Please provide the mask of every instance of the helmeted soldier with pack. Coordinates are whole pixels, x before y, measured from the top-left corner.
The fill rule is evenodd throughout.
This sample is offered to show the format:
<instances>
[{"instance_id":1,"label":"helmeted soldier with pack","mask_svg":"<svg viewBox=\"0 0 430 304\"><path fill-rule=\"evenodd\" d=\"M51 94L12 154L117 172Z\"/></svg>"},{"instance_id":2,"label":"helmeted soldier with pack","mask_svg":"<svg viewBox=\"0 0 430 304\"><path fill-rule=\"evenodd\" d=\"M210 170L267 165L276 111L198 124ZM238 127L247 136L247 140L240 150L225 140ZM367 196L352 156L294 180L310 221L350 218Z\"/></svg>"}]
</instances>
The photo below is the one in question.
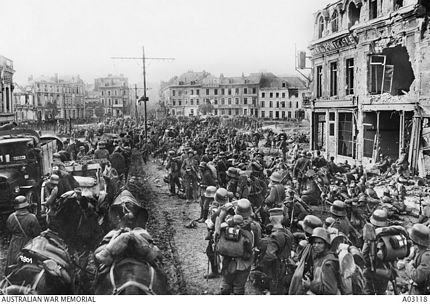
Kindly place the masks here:
<instances>
[{"instance_id":1,"label":"helmeted soldier with pack","mask_svg":"<svg viewBox=\"0 0 430 304\"><path fill-rule=\"evenodd\" d=\"M395 282L396 272L395 267L395 263L399 259L407 257L409 253L408 233L403 226L388 226L387 213L385 210L377 209L373 213L370 219L371 224L366 224L363 229L363 237L365 241L362 251L365 264L364 276L366 279L366 293L373 295L375 294L380 295L386 294L389 281L393 282L394 293L397 294L397 286Z\"/></svg>"},{"instance_id":2,"label":"helmeted soldier with pack","mask_svg":"<svg viewBox=\"0 0 430 304\"><path fill-rule=\"evenodd\" d=\"M268 210L272 208L280 208L284 209L284 213L286 218L288 217L287 210L283 203L286 197L285 192L284 186L282 184L282 175L278 172L273 172L270 178L270 191L269 195L265 198L265 205L263 209L262 218L263 224L265 225L269 223L269 217Z\"/></svg>"},{"instance_id":3,"label":"helmeted soldier with pack","mask_svg":"<svg viewBox=\"0 0 430 304\"><path fill-rule=\"evenodd\" d=\"M410 263L406 264L406 271L411 279L411 284L409 294L414 295L429 295L430 293L430 229L426 226L422 224L414 224L410 231L409 235L414 245L415 249L413 255L413 259Z\"/></svg>"},{"instance_id":4,"label":"helmeted soldier with pack","mask_svg":"<svg viewBox=\"0 0 430 304\"><path fill-rule=\"evenodd\" d=\"M257 268L267 276L269 280L269 290L270 294L285 294L286 269L293 246L294 238L290 230L283 227L282 223L284 219L283 208L274 208L269 210L269 217L272 228L269 236L262 239L261 246L261 252L258 259Z\"/></svg>"},{"instance_id":5,"label":"helmeted soldier with pack","mask_svg":"<svg viewBox=\"0 0 430 304\"><path fill-rule=\"evenodd\" d=\"M228 203L228 191L224 188L219 188L214 194L214 198L212 203L209 209L209 216L206 221L207 228L208 232L204 240L208 240L208 245L206 249L206 254L208 258L208 264L210 264L211 272L204 275L205 278L210 279L215 278L219 276L219 266L217 261L217 257L215 245L215 234L214 236L215 228L215 224L220 225L219 220L217 224L217 220L221 213L221 208ZM231 214L233 213L231 207L225 209L230 210Z\"/></svg>"},{"instance_id":6,"label":"helmeted soldier with pack","mask_svg":"<svg viewBox=\"0 0 430 304\"><path fill-rule=\"evenodd\" d=\"M175 151L171 150L168 154L168 157L166 169L168 170L170 169L169 177L170 189L170 195L172 195L178 194L176 193L175 184L177 187L179 193L179 191L181 187L180 180L179 180L181 164L179 159L175 157Z\"/></svg>"},{"instance_id":7,"label":"helmeted soldier with pack","mask_svg":"<svg viewBox=\"0 0 430 304\"><path fill-rule=\"evenodd\" d=\"M253 248L260 246L261 232L261 228L259 224L253 221L251 217L252 213L251 203L246 199L240 199L237 203L234 216L227 216L227 215L232 204L226 204L222 210L218 219L221 224L216 232L217 246L217 250L222 257L222 274L223 280L220 294L228 295L232 293L236 295L240 295L245 293L245 285L249 275L253 261Z\"/></svg>"}]
</instances>

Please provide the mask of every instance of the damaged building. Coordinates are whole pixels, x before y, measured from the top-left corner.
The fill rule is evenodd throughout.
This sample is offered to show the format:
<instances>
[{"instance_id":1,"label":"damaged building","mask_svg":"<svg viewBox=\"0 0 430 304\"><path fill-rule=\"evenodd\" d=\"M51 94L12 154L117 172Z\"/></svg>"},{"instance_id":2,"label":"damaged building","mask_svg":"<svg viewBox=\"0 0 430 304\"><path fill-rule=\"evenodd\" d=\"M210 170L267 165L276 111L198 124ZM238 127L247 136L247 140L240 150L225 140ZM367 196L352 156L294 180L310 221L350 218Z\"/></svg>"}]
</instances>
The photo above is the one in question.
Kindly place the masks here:
<instances>
[{"instance_id":1,"label":"damaged building","mask_svg":"<svg viewBox=\"0 0 430 304\"><path fill-rule=\"evenodd\" d=\"M381 153L395 161L403 149L407 152L411 168L422 176L427 175L426 170L427 149L430 149L430 136L426 137L430 132L427 127L430 116L430 36L429 29L430 1L410 0L342 0L327 6L314 14L314 36L309 48L311 53L312 71L312 97L304 106L309 110L311 125L311 150L322 150L327 157L334 156L336 162L347 161L352 164L361 164L367 168L374 166Z\"/></svg>"}]
</instances>

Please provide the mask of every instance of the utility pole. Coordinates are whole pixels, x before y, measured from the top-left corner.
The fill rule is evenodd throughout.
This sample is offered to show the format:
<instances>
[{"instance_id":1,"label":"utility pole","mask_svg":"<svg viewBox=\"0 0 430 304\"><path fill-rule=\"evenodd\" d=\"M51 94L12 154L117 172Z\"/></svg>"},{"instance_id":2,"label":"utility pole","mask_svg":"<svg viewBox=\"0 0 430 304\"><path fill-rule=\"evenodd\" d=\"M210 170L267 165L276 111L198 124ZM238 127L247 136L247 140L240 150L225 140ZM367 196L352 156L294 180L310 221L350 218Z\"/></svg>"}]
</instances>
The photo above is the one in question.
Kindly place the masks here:
<instances>
[{"instance_id":1,"label":"utility pole","mask_svg":"<svg viewBox=\"0 0 430 304\"><path fill-rule=\"evenodd\" d=\"M142 57L111 57L111 59L118 59L135 60L137 59L142 60L143 66L143 80L144 90L143 97L142 97L138 100L137 101L139 102L143 101L144 103L145 129L145 141L147 138L147 103L148 99L146 91L146 60L175 60L175 58L161 58L163 57L155 58L146 58L145 55L144 46L142 46ZM136 103L136 113L137 111L137 102Z\"/></svg>"}]
</instances>

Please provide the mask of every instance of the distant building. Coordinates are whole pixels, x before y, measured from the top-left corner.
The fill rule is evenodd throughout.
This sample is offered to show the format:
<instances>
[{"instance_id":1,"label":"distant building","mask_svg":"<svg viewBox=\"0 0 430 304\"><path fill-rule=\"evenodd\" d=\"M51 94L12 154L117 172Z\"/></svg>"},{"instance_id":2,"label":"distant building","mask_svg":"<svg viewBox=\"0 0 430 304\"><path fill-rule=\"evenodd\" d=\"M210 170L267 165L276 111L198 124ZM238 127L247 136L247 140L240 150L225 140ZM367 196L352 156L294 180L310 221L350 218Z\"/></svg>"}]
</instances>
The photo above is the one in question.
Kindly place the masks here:
<instances>
[{"instance_id":1,"label":"distant building","mask_svg":"<svg viewBox=\"0 0 430 304\"><path fill-rule=\"evenodd\" d=\"M13 102L15 110L15 119L17 122L30 121L36 121L37 117L35 108L34 97L31 86L25 86L25 87L15 84L14 86L15 88L13 94L13 98L14 98Z\"/></svg>"},{"instance_id":2,"label":"distant building","mask_svg":"<svg viewBox=\"0 0 430 304\"><path fill-rule=\"evenodd\" d=\"M288 112L286 107L283 114L282 109L277 109L278 116L276 116L276 102L282 99L274 99L275 103L270 104L268 98L263 97L264 102L262 107L260 101L262 89L266 90L270 96L269 90L273 92L279 87L278 94L283 88L286 94L283 101L289 101L293 99L288 93L288 89L290 89L290 94L296 93L294 101L294 114L295 118L303 117L295 113L300 111L301 105L301 97L300 93L305 89L304 83L297 77L289 77L285 79L276 76L272 74L254 73L248 76L234 77L225 77L222 73L218 78L206 72L194 72L190 71L178 77L174 77L170 81L161 83L160 95L161 103L167 110L170 115L175 116L189 116L206 115L209 109L209 114L220 116L250 116L268 118L270 112L275 113L271 118L284 119L288 118ZM288 83L288 87L282 88L282 81L286 86ZM276 83L275 87L272 84L266 86L267 83ZM268 78L273 78L273 81L269 81Z\"/></svg>"},{"instance_id":3,"label":"distant building","mask_svg":"<svg viewBox=\"0 0 430 304\"><path fill-rule=\"evenodd\" d=\"M13 77L15 71L13 68L13 61L5 57L0 55L0 123L3 123L13 121L15 117L13 106L13 94L12 96L14 90Z\"/></svg>"},{"instance_id":4,"label":"distant building","mask_svg":"<svg viewBox=\"0 0 430 304\"><path fill-rule=\"evenodd\" d=\"M302 98L304 93L308 90L304 81L297 77L278 77L270 73L262 75L260 86L259 101L259 116L263 118L289 120L303 120L305 113L302 107Z\"/></svg>"},{"instance_id":5,"label":"distant building","mask_svg":"<svg viewBox=\"0 0 430 304\"><path fill-rule=\"evenodd\" d=\"M79 76L64 76L60 78L56 75L53 77L42 76L37 78L29 77L29 84L33 97L34 109L37 120L42 121L61 119L79 119L84 117L84 105L85 85Z\"/></svg>"},{"instance_id":6,"label":"distant building","mask_svg":"<svg viewBox=\"0 0 430 304\"><path fill-rule=\"evenodd\" d=\"M121 74L118 76L114 76L110 74L106 77L104 77L95 79L95 85L94 90L99 92L101 102L105 109L105 114L109 116L118 117L122 117L127 114L129 114L129 92L128 79Z\"/></svg>"}]
</instances>

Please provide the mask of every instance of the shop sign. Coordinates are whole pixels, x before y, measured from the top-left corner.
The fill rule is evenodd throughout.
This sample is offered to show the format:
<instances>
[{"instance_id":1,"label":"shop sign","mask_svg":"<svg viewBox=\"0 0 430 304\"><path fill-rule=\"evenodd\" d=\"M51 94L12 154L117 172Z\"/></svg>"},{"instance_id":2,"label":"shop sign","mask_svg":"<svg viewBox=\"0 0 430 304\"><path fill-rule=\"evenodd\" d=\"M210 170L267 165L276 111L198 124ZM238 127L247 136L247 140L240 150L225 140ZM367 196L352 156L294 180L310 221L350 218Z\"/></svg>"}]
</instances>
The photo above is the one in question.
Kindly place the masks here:
<instances>
[{"instance_id":1,"label":"shop sign","mask_svg":"<svg viewBox=\"0 0 430 304\"><path fill-rule=\"evenodd\" d=\"M330 41L325 42L315 45L314 49L312 51L313 55L324 53L336 50L345 47L353 45L356 45L357 43L354 37L350 34Z\"/></svg>"}]
</instances>

